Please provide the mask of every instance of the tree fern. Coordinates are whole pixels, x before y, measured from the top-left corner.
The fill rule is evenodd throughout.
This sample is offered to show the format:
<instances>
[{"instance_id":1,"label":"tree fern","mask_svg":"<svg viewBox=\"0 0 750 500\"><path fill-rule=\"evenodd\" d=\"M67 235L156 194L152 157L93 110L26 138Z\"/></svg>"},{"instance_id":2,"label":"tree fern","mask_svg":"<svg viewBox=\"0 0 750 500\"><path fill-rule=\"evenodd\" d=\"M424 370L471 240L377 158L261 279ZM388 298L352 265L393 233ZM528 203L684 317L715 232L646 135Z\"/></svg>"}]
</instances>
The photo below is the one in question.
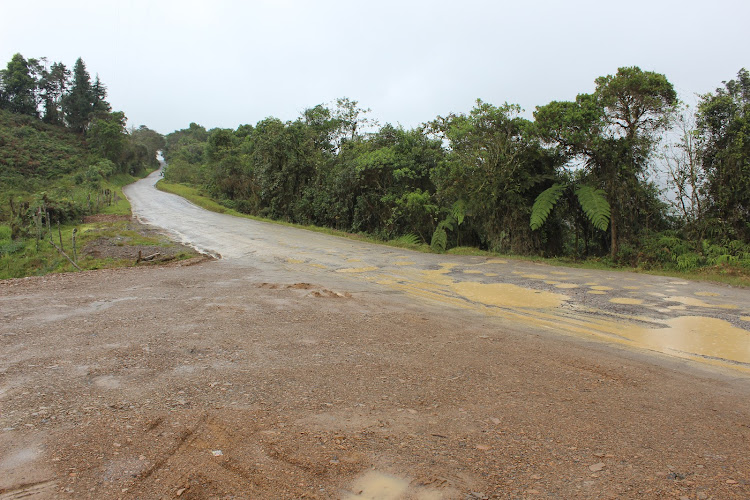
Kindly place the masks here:
<instances>
[{"instance_id":1,"label":"tree fern","mask_svg":"<svg viewBox=\"0 0 750 500\"><path fill-rule=\"evenodd\" d=\"M532 207L530 222L530 226L532 230L539 229L547 219L551 211L565 190L566 186L562 184L557 183L555 184L538 195Z\"/></svg>"},{"instance_id":2,"label":"tree fern","mask_svg":"<svg viewBox=\"0 0 750 500\"><path fill-rule=\"evenodd\" d=\"M396 241L397 243L408 246L416 246L420 244L419 237L413 233L408 233L397 238Z\"/></svg>"},{"instance_id":3,"label":"tree fern","mask_svg":"<svg viewBox=\"0 0 750 500\"><path fill-rule=\"evenodd\" d=\"M463 223L466 213L466 203L462 200L458 200L452 205L451 210L451 215L456 222L457 226L459 226Z\"/></svg>"},{"instance_id":4,"label":"tree fern","mask_svg":"<svg viewBox=\"0 0 750 500\"><path fill-rule=\"evenodd\" d=\"M610 206L606 199L605 191L584 185L579 187L575 192L579 202L584 212L596 229L604 231L608 228L611 213Z\"/></svg>"},{"instance_id":5,"label":"tree fern","mask_svg":"<svg viewBox=\"0 0 750 500\"><path fill-rule=\"evenodd\" d=\"M438 253L442 253L445 251L447 244L447 234L445 229L442 224L439 224L433 234L431 241L431 246L432 250Z\"/></svg>"}]
</instances>

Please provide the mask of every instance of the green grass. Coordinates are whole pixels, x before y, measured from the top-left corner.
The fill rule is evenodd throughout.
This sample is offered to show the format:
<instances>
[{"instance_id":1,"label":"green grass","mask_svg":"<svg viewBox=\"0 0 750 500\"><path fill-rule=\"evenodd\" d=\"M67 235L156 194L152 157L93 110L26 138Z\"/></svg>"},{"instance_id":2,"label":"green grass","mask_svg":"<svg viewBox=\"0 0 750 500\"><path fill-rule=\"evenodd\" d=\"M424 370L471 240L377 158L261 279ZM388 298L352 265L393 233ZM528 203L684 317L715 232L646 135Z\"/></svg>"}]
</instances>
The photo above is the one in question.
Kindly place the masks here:
<instances>
[{"instance_id":1,"label":"green grass","mask_svg":"<svg viewBox=\"0 0 750 500\"><path fill-rule=\"evenodd\" d=\"M112 190L116 193L116 200L110 205L103 207L99 212L103 214L124 215L131 215L131 206L127 199L122 192L123 187L137 180L136 178L128 174L124 174L120 173L111 177L106 182L106 187Z\"/></svg>"},{"instance_id":2,"label":"green grass","mask_svg":"<svg viewBox=\"0 0 750 500\"><path fill-rule=\"evenodd\" d=\"M56 245L60 246L60 234L62 235L63 249L68 256L73 258L72 233L74 228L78 229L76 246L78 255L78 266L83 270L88 270L118 267L126 267L135 265L135 259L115 259L110 257L98 258L82 254L82 250L88 243L100 239L114 241L116 246L148 246L167 247L173 244L163 238L146 236L129 229L127 221L117 221L61 226L59 233L56 227L52 227L52 237ZM76 271L75 267L49 242L49 235L46 231L38 246L35 238L13 241L9 239L10 229L7 225L0 225L0 279L16 278L28 276L38 276L50 273L69 272ZM196 256L188 252L181 252L175 256L176 261Z\"/></svg>"}]
</instances>

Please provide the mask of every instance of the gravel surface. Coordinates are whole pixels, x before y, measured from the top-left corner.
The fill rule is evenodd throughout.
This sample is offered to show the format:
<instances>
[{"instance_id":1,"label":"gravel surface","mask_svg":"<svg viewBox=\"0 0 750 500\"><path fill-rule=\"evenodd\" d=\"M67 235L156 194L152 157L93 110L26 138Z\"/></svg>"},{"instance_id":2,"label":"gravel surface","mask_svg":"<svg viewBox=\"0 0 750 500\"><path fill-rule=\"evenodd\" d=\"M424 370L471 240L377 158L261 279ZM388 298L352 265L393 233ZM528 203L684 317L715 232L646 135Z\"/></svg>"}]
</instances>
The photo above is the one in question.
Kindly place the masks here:
<instances>
[{"instance_id":1,"label":"gravel surface","mask_svg":"<svg viewBox=\"0 0 750 500\"><path fill-rule=\"evenodd\" d=\"M209 213L152 189L154 177L126 191L140 219L164 226L175 239L225 257L220 260L195 259L162 266L107 270L0 281L0 500L27 498L122 499L297 498L395 499L570 498L750 498L750 303L748 290L625 273L568 269L494 258L424 255Z\"/></svg>"},{"instance_id":2,"label":"gravel surface","mask_svg":"<svg viewBox=\"0 0 750 500\"><path fill-rule=\"evenodd\" d=\"M406 300L400 295L295 281L293 275L269 282L267 273L225 260L160 267L97 271L0 282L0 498L128 498L748 498L750 494L750 387L745 376L679 359L523 327L471 310L446 308L440 303Z\"/></svg>"}]
</instances>

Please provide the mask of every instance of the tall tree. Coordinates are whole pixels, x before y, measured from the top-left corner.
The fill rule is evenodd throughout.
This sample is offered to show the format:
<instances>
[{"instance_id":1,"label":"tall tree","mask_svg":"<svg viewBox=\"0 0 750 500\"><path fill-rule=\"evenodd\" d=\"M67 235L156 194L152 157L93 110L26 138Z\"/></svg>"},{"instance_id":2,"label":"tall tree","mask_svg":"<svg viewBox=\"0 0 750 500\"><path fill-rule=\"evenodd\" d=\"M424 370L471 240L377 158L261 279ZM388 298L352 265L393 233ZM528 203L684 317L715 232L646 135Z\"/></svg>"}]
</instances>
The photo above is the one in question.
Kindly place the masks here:
<instances>
[{"instance_id":1,"label":"tall tree","mask_svg":"<svg viewBox=\"0 0 750 500\"><path fill-rule=\"evenodd\" d=\"M106 87L97 74L94 82L91 88L92 94L92 106L94 114L103 114L110 113L112 109L110 104L106 101L107 91Z\"/></svg>"},{"instance_id":2,"label":"tall tree","mask_svg":"<svg viewBox=\"0 0 750 500\"><path fill-rule=\"evenodd\" d=\"M573 162L582 163L587 169L592 182L604 190L611 209L610 230L610 251L613 259L619 251L620 230L625 220L634 217L634 213L626 213L637 205L633 201L652 192L646 188L645 176L649 160L659 139L659 134L668 127L677 102L676 94L672 85L663 75L644 71L637 67L625 67L618 70L617 74L598 78L596 82L596 91L592 94L580 94L574 102L553 102L535 110L536 126L545 140L555 143Z\"/></svg>"},{"instance_id":3,"label":"tall tree","mask_svg":"<svg viewBox=\"0 0 750 500\"><path fill-rule=\"evenodd\" d=\"M737 79L726 82L713 93L703 95L698 108L698 130L702 133L701 158L707 177L707 188L711 212L721 227L723 236L750 241L750 73L744 68L738 72Z\"/></svg>"},{"instance_id":4,"label":"tall tree","mask_svg":"<svg viewBox=\"0 0 750 500\"><path fill-rule=\"evenodd\" d=\"M31 66L37 63L34 59L27 61L20 53L16 53L8 63L6 69L0 71L0 80L2 83L2 99L0 99L0 107L8 110L12 112L34 116L38 116L36 98L37 82L33 76Z\"/></svg>"},{"instance_id":5,"label":"tall tree","mask_svg":"<svg viewBox=\"0 0 750 500\"><path fill-rule=\"evenodd\" d=\"M63 63L56 62L52 64L49 70L44 69L40 83L41 95L44 106L43 122L59 125L63 125L63 116L61 107L62 101L69 87L71 73Z\"/></svg>"},{"instance_id":6,"label":"tall tree","mask_svg":"<svg viewBox=\"0 0 750 500\"><path fill-rule=\"evenodd\" d=\"M82 59L78 58L74 66L73 73L73 79L70 91L63 101L63 110L67 125L72 129L79 132L85 132L91 118L91 113L94 112L94 104L97 98L92 87L90 76Z\"/></svg>"}]
</instances>

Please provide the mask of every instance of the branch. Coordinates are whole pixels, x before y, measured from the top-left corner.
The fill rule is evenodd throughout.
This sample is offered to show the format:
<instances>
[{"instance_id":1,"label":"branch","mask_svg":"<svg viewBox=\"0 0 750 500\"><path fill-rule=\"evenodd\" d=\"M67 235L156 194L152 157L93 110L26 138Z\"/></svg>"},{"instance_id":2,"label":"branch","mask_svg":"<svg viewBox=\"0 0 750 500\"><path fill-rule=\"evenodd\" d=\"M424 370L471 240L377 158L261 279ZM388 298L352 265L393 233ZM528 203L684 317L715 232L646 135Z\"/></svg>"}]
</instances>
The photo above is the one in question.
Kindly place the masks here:
<instances>
[{"instance_id":1,"label":"branch","mask_svg":"<svg viewBox=\"0 0 750 500\"><path fill-rule=\"evenodd\" d=\"M50 242L57 250L61 254L77 269L82 272L82 270L64 251L54 243L51 232L50 227L49 216L47 213L47 221L48 231Z\"/></svg>"}]
</instances>

